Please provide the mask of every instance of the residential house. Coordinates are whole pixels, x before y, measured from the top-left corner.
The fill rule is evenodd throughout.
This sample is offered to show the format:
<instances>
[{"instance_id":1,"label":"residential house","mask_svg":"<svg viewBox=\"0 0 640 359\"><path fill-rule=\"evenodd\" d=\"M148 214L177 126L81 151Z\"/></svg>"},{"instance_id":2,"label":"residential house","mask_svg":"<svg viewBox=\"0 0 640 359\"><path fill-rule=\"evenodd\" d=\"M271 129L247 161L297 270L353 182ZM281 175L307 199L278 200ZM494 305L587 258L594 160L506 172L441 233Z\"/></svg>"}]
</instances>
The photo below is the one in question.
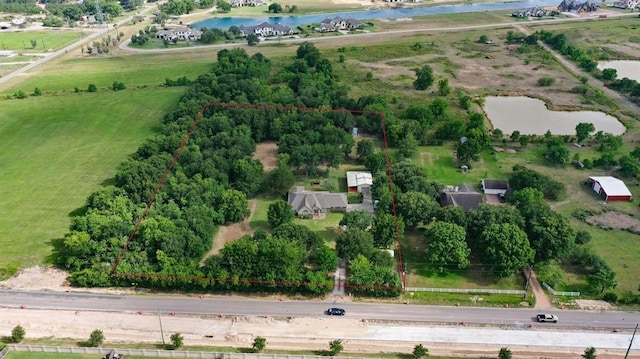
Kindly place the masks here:
<instances>
[{"instance_id":1,"label":"residential house","mask_svg":"<svg viewBox=\"0 0 640 359\"><path fill-rule=\"evenodd\" d=\"M593 176L589 177L591 188L597 193L606 201L631 201L633 196L622 180L609 176Z\"/></svg>"},{"instance_id":2,"label":"residential house","mask_svg":"<svg viewBox=\"0 0 640 359\"><path fill-rule=\"evenodd\" d=\"M599 8L598 4L590 0L582 2L578 0L563 0L558 6L558 11L563 12L573 12L577 13L586 12L591 12L595 11Z\"/></svg>"},{"instance_id":3,"label":"residential house","mask_svg":"<svg viewBox=\"0 0 640 359\"><path fill-rule=\"evenodd\" d=\"M231 0L230 3L231 7L239 7L250 6L252 7L266 5L266 1L262 0Z\"/></svg>"},{"instance_id":4,"label":"residential house","mask_svg":"<svg viewBox=\"0 0 640 359\"><path fill-rule=\"evenodd\" d=\"M365 171L346 171L347 181L348 193L361 193L364 187L371 187L373 184L372 176L371 172Z\"/></svg>"},{"instance_id":5,"label":"residential house","mask_svg":"<svg viewBox=\"0 0 640 359\"><path fill-rule=\"evenodd\" d=\"M615 8L628 9L635 9L639 4L637 0L619 0L621 1L616 1L613 3L613 7Z\"/></svg>"},{"instance_id":6,"label":"residential house","mask_svg":"<svg viewBox=\"0 0 640 359\"><path fill-rule=\"evenodd\" d=\"M362 23L358 20L351 18L344 19L340 17L336 17L332 19L327 18L321 21L320 26L317 30L321 32L329 32L343 30L352 30L362 26Z\"/></svg>"},{"instance_id":7,"label":"residential house","mask_svg":"<svg viewBox=\"0 0 640 359\"><path fill-rule=\"evenodd\" d=\"M507 192L508 188L508 182L505 180L483 179L481 182L481 188L485 194L496 195L503 195Z\"/></svg>"},{"instance_id":8,"label":"residential house","mask_svg":"<svg viewBox=\"0 0 640 359\"><path fill-rule=\"evenodd\" d=\"M156 33L156 39L166 40L171 41L177 40L188 41L196 41L201 39L202 33L201 31L189 28L190 27L180 27L172 29L161 30Z\"/></svg>"},{"instance_id":9,"label":"residential house","mask_svg":"<svg viewBox=\"0 0 640 359\"><path fill-rule=\"evenodd\" d=\"M347 196L343 193L331 193L327 191L306 191L303 186L295 186L290 191L288 195L288 202L292 207L295 213L300 217L313 217L332 212L345 212L347 209Z\"/></svg>"},{"instance_id":10,"label":"residential house","mask_svg":"<svg viewBox=\"0 0 640 359\"><path fill-rule=\"evenodd\" d=\"M463 208L466 213L477 208L477 207L485 202L483 195L475 191L473 187L465 184L461 184L452 188L447 189L440 195L440 202L441 206L454 206Z\"/></svg>"},{"instance_id":11,"label":"residential house","mask_svg":"<svg viewBox=\"0 0 640 359\"><path fill-rule=\"evenodd\" d=\"M289 35L293 35L294 31L290 27L279 24L271 24L268 22L264 22L260 24L255 26L248 26L240 25L239 29L243 37L250 34L254 34L258 36L263 37Z\"/></svg>"},{"instance_id":12,"label":"residential house","mask_svg":"<svg viewBox=\"0 0 640 359\"><path fill-rule=\"evenodd\" d=\"M532 7L530 8L526 8L518 10L512 13L512 16L515 17L523 18L528 17L539 17L552 15L556 12L539 7Z\"/></svg>"}]
</instances>

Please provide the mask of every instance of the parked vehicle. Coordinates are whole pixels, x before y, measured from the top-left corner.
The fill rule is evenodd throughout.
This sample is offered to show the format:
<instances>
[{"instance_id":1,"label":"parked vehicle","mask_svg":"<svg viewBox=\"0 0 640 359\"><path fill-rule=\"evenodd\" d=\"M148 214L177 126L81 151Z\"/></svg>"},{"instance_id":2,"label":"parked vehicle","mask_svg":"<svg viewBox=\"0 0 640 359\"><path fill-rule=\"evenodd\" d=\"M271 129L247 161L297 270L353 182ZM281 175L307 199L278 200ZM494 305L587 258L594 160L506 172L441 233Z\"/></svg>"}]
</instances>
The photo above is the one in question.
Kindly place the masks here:
<instances>
[{"instance_id":1,"label":"parked vehicle","mask_svg":"<svg viewBox=\"0 0 640 359\"><path fill-rule=\"evenodd\" d=\"M340 308L329 308L326 312L327 315L337 315L344 316L346 312L345 311L344 309Z\"/></svg>"},{"instance_id":2,"label":"parked vehicle","mask_svg":"<svg viewBox=\"0 0 640 359\"><path fill-rule=\"evenodd\" d=\"M550 322L557 323L558 319L559 318L555 315L551 314L538 314L537 317L537 321L540 322Z\"/></svg>"}]
</instances>

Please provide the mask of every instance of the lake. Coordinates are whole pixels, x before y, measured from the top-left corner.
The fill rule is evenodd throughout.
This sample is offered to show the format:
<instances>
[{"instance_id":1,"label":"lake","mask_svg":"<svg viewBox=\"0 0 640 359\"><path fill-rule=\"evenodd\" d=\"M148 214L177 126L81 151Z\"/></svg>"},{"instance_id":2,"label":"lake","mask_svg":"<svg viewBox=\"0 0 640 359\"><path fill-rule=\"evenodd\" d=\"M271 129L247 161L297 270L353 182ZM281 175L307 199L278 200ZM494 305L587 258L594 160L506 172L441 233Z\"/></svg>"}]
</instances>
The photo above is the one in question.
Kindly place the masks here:
<instances>
[{"instance_id":1,"label":"lake","mask_svg":"<svg viewBox=\"0 0 640 359\"><path fill-rule=\"evenodd\" d=\"M625 77L640 82L640 61L624 60L618 61L602 61L598 63L598 69L602 70L608 68L617 70L617 79L621 79Z\"/></svg>"},{"instance_id":2,"label":"lake","mask_svg":"<svg viewBox=\"0 0 640 359\"><path fill-rule=\"evenodd\" d=\"M484 110L494 127L503 131L506 135L510 135L513 131L518 130L522 134L530 134L543 135L549 130L556 135L574 135L576 125L581 122L592 123L597 131L602 131L616 135L622 135L626 129L618 119L602 112L588 111L549 111L544 102L537 99L519 96L509 97L490 96L485 99Z\"/></svg>"},{"instance_id":3,"label":"lake","mask_svg":"<svg viewBox=\"0 0 640 359\"><path fill-rule=\"evenodd\" d=\"M214 28L227 29L232 26L251 26L264 22L277 23L292 27L316 23L318 24L327 17L332 18L338 16L344 18L354 18L360 20L383 19L403 18L443 14L506 10L534 7L554 6L558 4L559 0L528 0L524 1L510 1L496 2L427 6L404 8L396 8L328 13L296 16L252 17L234 17L223 15L194 23L190 26L197 29L204 28ZM265 12L268 7L264 6Z\"/></svg>"}]
</instances>

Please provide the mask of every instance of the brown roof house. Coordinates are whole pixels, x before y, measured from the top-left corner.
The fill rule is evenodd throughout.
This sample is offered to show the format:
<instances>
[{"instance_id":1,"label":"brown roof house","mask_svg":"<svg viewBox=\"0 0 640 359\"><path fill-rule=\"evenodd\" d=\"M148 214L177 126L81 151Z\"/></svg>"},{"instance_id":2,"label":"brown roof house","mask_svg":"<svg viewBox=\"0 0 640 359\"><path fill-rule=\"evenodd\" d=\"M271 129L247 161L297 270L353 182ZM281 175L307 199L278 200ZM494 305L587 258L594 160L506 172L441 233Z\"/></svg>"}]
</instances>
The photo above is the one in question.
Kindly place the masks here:
<instances>
[{"instance_id":1,"label":"brown roof house","mask_svg":"<svg viewBox=\"0 0 640 359\"><path fill-rule=\"evenodd\" d=\"M290 191L288 195L288 202L292 207L295 213L300 217L315 217L332 212L345 212L347 209L347 197L345 193L331 193L327 191L311 191L305 190L303 186L295 186Z\"/></svg>"},{"instance_id":2,"label":"brown roof house","mask_svg":"<svg viewBox=\"0 0 640 359\"><path fill-rule=\"evenodd\" d=\"M440 201L441 206L453 206L462 207L467 212L473 210L485 202L484 196L480 193L476 192L473 187L465 184L463 184L453 187L450 186L441 194Z\"/></svg>"}]
</instances>

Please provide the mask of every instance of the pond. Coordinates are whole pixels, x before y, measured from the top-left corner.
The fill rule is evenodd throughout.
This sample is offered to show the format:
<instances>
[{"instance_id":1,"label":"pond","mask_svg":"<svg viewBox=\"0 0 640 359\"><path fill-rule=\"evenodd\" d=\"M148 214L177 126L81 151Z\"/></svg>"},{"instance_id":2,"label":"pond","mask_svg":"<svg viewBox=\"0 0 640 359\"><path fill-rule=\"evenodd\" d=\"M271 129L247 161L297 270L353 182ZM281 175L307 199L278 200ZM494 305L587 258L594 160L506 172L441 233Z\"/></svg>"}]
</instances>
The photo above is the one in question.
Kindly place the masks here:
<instances>
[{"instance_id":1,"label":"pond","mask_svg":"<svg viewBox=\"0 0 640 359\"><path fill-rule=\"evenodd\" d=\"M617 79L621 79L625 77L640 82L640 61L624 60L618 61L603 61L598 63L598 69L602 70L608 68L617 70Z\"/></svg>"},{"instance_id":2,"label":"pond","mask_svg":"<svg viewBox=\"0 0 640 359\"><path fill-rule=\"evenodd\" d=\"M532 7L554 6L558 4L558 0L526 0L524 1L513 1L470 3L447 5L426 6L405 8L391 8L387 9L354 11L295 16L266 17L215 17L192 24L191 27L198 29L205 27L208 28L214 28L227 29L232 26L238 26L242 25L249 26L258 24L263 22L278 23L286 26L293 27L315 23L319 23L327 17L332 18L338 16L344 18L354 18L359 20L382 19L402 18L443 14L489 11L508 10Z\"/></svg>"},{"instance_id":3,"label":"pond","mask_svg":"<svg viewBox=\"0 0 640 359\"><path fill-rule=\"evenodd\" d=\"M624 134L626 127L614 117L602 112L588 111L552 111L548 110L545 103L540 100L523 96L507 97L490 96L485 99L484 111L494 127L499 129L508 135L517 129L522 134L530 134L543 135L549 130L556 135L574 135L576 125L581 122L592 123L597 131L619 135Z\"/></svg>"}]
</instances>

